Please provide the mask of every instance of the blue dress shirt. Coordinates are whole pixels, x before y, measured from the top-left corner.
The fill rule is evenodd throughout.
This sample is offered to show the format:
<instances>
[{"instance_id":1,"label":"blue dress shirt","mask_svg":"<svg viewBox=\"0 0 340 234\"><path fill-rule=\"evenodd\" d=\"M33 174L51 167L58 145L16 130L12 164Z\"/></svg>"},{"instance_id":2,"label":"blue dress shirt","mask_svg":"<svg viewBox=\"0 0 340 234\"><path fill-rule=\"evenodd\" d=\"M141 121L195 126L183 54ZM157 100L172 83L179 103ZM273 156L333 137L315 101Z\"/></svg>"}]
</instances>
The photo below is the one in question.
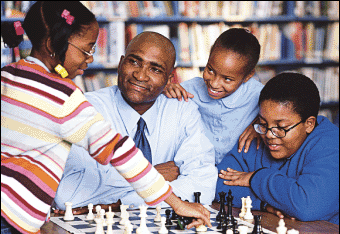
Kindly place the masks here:
<instances>
[{"instance_id":1,"label":"blue dress shirt","mask_svg":"<svg viewBox=\"0 0 340 234\"><path fill-rule=\"evenodd\" d=\"M227 154L238 141L239 137L255 118L259 113L258 101L260 93L264 85L252 78L247 82L242 84L234 93L227 97L217 100L210 97L207 91L206 85L203 79L199 77L197 77L181 83L182 87L194 95L193 101L199 106L199 112L201 113L205 128L209 139L214 145L216 153L216 164L220 163L225 155Z\"/></svg>"},{"instance_id":2,"label":"blue dress shirt","mask_svg":"<svg viewBox=\"0 0 340 234\"><path fill-rule=\"evenodd\" d=\"M215 165L215 154L213 146L206 135L197 105L193 102L179 102L175 99L168 99L164 95L160 95L152 107L141 116L123 99L120 91L117 86L113 86L85 94L88 100L106 120L110 121L114 130L124 135L134 137L137 130L137 123L142 116L147 125L145 133L151 147L153 166L173 160L179 168L180 174L177 180L170 182L175 194L185 200L194 201L194 192L201 192L201 203L210 205L214 198L217 179L217 169ZM90 203L97 204L110 204L121 200L123 204L128 204L132 208L146 203L137 194L126 180L110 165L103 166L91 158L85 150L80 147L73 145L69 156L67 160L66 167L55 198L57 208L65 209L64 203L68 201L72 202L74 207L86 206Z\"/></svg>"}]
</instances>

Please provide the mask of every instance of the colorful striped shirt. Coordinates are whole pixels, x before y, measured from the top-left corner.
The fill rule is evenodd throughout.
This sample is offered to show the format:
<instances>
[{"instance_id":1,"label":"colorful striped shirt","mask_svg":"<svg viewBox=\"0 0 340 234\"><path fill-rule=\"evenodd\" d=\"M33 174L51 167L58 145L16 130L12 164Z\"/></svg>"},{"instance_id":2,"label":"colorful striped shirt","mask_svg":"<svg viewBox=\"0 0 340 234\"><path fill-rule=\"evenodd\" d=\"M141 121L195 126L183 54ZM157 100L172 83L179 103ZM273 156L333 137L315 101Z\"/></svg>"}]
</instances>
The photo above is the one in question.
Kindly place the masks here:
<instances>
[{"instance_id":1,"label":"colorful striped shirt","mask_svg":"<svg viewBox=\"0 0 340 234\"><path fill-rule=\"evenodd\" d=\"M117 170L132 186L148 205L155 205L165 200L172 192L172 188L149 162L145 158L142 153L135 145L131 138L122 136L111 129L111 125L103 118L87 100L78 87L70 79L62 79L58 75L50 73L38 64L23 59L18 62L10 64L1 69L1 214L10 224L23 233L39 233L52 203L62 176L66 161L72 144L76 144L88 150L91 157L100 163L106 165L110 162Z\"/></svg>"}]
</instances>

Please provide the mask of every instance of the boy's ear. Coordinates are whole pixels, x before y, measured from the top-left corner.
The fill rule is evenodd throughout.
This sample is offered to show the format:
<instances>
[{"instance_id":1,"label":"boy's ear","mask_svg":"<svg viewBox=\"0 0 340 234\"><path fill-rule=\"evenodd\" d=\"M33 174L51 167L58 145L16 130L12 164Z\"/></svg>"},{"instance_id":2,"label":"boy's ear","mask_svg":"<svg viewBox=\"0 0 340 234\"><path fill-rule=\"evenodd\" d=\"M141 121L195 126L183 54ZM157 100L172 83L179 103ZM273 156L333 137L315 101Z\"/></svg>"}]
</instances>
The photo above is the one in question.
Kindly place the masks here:
<instances>
[{"instance_id":1,"label":"boy's ear","mask_svg":"<svg viewBox=\"0 0 340 234\"><path fill-rule=\"evenodd\" d=\"M306 120L305 125L306 131L308 134L312 132L314 130L316 123L317 119L315 118L317 117L311 116Z\"/></svg>"},{"instance_id":2,"label":"boy's ear","mask_svg":"<svg viewBox=\"0 0 340 234\"><path fill-rule=\"evenodd\" d=\"M250 78L254 76L255 72L255 67L245 78L243 82L243 83L247 83L245 82L249 81Z\"/></svg>"}]
</instances>

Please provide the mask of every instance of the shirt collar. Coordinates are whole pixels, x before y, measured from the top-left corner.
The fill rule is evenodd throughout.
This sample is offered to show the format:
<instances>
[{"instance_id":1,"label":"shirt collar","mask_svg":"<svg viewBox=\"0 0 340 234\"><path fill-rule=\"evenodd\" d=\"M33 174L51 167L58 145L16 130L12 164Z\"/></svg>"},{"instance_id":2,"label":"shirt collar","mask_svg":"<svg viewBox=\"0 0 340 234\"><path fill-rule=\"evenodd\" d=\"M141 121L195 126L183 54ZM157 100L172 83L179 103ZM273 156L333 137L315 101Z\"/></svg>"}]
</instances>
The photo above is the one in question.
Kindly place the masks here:
<instances>
[{"instance_id":1,"label":"shirt collar","mask_svg":"<svg viewBox=\"0 0 340 234\"><path fill-rule=\"evenodd\" d=\"M159 98L156 99L156 101L149 110L148 110L142 115L141 115L130 106L124 99L119 89L117 91L117 96L116 94L114 102L115 101L118 107L118 111L124 123L128 133L131 137L132 130L136 127L139 120L142 117L146 123L146 130L150 136L153 132L155 128L157 121L155 121L155 116L157 116L159 109L157 103Z\"/></svg>"},{"instance_id":2,"label":"shirt collar","mask_svg":"<svg viewBox=\"0 0 340 234\"><path fill-rule=\"evenodd\" d=\"M36 58L31 56L27 56L25 59L25 60L36 63L38 65L42 66L47 72L51 73L51 72L44 63L40 60Z\"/></svg>"},{"instance_id":3,"label":"shirt collar","mask_svg":"<svg viewBox=\"0 0 340 234\"><path fill-rule=\"evenodd\" d=\"M214 99L209 96L206 85L204 82L200 83L198 88L199 92L199 97L202 102L207 102L205 103L214 102L222 102L225 107L229 108L233 108L241 106L246 101L247 101L249 95L245 95L247 94L248 87L247 89L247 83L250 83L250 79L248 82L242 84L234 93L227 97L220 99Z\"/></svg>"}]
</instances>

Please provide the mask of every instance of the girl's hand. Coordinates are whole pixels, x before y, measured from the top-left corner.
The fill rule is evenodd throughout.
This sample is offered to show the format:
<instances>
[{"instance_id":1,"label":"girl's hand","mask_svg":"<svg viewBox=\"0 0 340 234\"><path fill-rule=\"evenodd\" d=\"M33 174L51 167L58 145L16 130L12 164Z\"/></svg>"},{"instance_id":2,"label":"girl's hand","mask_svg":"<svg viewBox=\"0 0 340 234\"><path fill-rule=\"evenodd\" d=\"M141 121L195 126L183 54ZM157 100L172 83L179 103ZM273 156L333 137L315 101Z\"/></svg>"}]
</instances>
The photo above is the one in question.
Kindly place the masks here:
<instances>
[{"instance_id":1,"label":"girl's hand","mask_svg":"<svg viewBox=\"0 0 340 234\"><path fill-rule=\"evenodd\" d=\"M224 184L231 186L238 186L249 187L250 185L249 181L254 172L242 172L234 170L230 168L227 168L227 171L221 170L219 176L222 179L226 180L225 182L224 180Z\"/></svg>"},{"instance_id":2,"label":"girl's hand","mask_svg":"<svg viewBox=\"0 0 340 234\"><path fill-rule=\"evenodd\" d=\"M250 124L241 135L239 138L239 146L238 151L240 154L244 146L244 152L247 153L249 149L251 143L256 137L257 141L257 149L259 148L261 141L262 140L260 134L257 133L252 125L253 124Z\"/></svg>"},{"instance_id":3,"label":"girl's hand","mask_svg":"<svg viewBox=\"0 0 340 234\"><path fill-rule=\"evenodd\" d=\"M163 91L163 94L169 98L176 98L180 101L182 100L182 96L183 96L185 101L188 101L188 98L193 98L194 96L194 95L186 91L181 85L177 84L176 84L171 83L166 85Z\"/></svg>"}]
</instances>

